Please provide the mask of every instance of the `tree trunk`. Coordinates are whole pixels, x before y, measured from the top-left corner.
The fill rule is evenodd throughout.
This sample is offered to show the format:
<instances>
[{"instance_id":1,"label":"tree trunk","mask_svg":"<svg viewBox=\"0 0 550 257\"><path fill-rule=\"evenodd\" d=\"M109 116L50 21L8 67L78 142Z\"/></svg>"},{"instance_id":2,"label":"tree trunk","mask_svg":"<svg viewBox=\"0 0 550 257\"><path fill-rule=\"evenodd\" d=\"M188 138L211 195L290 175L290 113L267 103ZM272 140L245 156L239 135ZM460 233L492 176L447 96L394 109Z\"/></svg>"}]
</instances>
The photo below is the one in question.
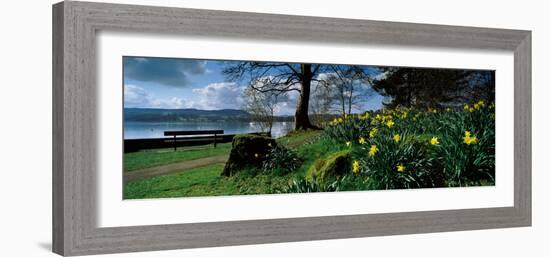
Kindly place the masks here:
<instances>
[{"instance_id":1,"label":"tree trunk","mask_svg":"<svg viewBox=\"0 0 550 257\"><path fill-rule=\"evenodd\" d=\"M296 109L294 121L295 121L295 130L301 130L311 128L316 128L310 122L308 114L309 101L311 86L312 75L311 64L301 64L301 90Z\"/></svg>"}]
</instances>

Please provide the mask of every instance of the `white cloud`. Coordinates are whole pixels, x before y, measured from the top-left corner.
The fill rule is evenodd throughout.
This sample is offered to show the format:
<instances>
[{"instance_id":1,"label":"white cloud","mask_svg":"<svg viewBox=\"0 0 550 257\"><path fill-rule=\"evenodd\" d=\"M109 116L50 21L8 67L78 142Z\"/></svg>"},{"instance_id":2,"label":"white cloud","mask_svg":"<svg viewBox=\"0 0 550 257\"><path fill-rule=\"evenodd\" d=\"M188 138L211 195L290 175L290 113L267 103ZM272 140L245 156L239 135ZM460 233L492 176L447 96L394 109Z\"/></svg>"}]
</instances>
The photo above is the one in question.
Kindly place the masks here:
<instances>
[{"instance_id":1,"label":"white cloud","mask_svg":"<svg viewBox=\"0 0 550 257\"><path fill-rule=\"evenodd\" d=\"M173 97L169 99L159 99L155 97L141 87L133 85L124 85L124 108L161 108L172 109L187 108L188 104L182 99L177 97Z\"/></svg>"},{"instance_id":2,"label":"white cloud","mask_svg":"<svg viewBox=\"0 0 550 257\"><path fill-rule=\"evenodd\" d=\"M380 73L375 76L374 77L375 80L382 80L386 78L389 74L389 72L387 71L385 72Z\"/></svg>"},{"instance_id":3,"label":"white cloud","mask_svg":"<svg viewBox=\"0 0 550 257\"><path fill-rule=\"evenodd\" d=\"M244 87L241 87L235 83L212 83L202 88L198 88L191 90L194 94L192 99L187 99L178 97L174 97L167 99L158 98L148 92L148 91L141 87L133 85L124 85L124 106L127 108L164 108L168 109L193 108L206 110L229 109L241 109L243 100L242 95Z\"/></svg>"},{"instance_id":4,"label":"white cloud","mask_svg":"<svg viewBox=\"0 0 550 257\"><path fill-rule=\"evenodd\" d=\"M291 116L295 114L296 106L296 100L295 98L291 100L289 97L289 101L282 102L278 103L275 107L275 112L274 110L275 115L279 115L280 116L284 115L287 116Z\"/></svg>"},{"instance_id":5,"label":"white cloud","mask_svg":"<svg viewBox=\"0 0 550 257\"><path fill-rule=\"evenodd\" d=\"M134 85L124 85L124 106L128 108L137 107L147 106L151 104L152 98L149 93L142 88Z\"/></svg>"},{"instance_id":6,"label":"white cloud","mask_svg":"<svg viewBox=\"0 0 550 257\"><path fill-rule=\"evenodd\" d=\"M196 95L195 99L190 103L193 108L208 110L225 109L241 109L243 101L242 95L245 88L235 83L225 82L219 83L212 83L206 86L207 87L193 89L193 91Z\"/></svg>"},{"instance_id":7,"label":"white cloud","mask_svg":"<svg viewBox=\"0 0 550 257\"><path fill-rule=\"evenodd\" d=\"M135 85L124 85L124 108L162 108L169 109L192 108L207 110L230 109L241 109L244 101L243 94L246 87L233 83L223 82L221 83L212 83L202 88L196 88L192 90L193 94L192 99L186 98L174 97L167 99L162 99L155 96L143 88ZM275 115L294 115L299 93L295 91L290 91L285 95L279 97L279 102L276 106L275 111Z\"/></svg>"}]
</instances>

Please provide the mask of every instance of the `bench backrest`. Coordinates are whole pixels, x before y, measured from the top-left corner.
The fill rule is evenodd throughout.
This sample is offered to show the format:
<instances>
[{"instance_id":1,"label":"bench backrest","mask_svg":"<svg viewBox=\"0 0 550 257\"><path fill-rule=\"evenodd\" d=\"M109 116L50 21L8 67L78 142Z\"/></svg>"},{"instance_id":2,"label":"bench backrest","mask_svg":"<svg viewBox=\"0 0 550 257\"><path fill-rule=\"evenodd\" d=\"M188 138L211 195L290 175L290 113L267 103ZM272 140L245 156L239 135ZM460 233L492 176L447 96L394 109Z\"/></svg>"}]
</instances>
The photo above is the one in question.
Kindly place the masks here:
<instances>
[{"instance_id":1,"label":"bench backrest","mask_svg":"<svg viewBox=\"0 0 550 257\"><path fill-rule=\"evenodd\" d=\"M170 136L197 135L201 135L220 134L224 134L224 130L190 130L188 131L164 131L164 136Z\"/></svg>"}]
</instances>

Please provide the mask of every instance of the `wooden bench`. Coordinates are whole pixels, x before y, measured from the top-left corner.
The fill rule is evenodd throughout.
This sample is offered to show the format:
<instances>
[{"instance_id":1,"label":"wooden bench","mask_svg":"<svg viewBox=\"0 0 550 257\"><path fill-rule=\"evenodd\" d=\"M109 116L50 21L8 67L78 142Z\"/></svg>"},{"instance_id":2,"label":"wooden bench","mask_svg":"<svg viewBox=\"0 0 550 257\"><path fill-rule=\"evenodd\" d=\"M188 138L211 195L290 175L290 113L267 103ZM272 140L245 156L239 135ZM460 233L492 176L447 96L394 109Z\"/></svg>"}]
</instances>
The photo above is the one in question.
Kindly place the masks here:
<instances>
[{"instance_id":1,"label":"wooden bench","mask_svg":"<svg viewBox=\"0 0 550 257\"><path fill-rule=\"evenodd\" d=\"M178 150L177 149L177 136L181 136L200 135L213 135L213 143L215 148L216 146L216 139L217 135L222 135L224 134L224 130L195 130L191 131L164 131L164 136L173 136L174 147L174 151Z\"/></svg>"}]
</instances>

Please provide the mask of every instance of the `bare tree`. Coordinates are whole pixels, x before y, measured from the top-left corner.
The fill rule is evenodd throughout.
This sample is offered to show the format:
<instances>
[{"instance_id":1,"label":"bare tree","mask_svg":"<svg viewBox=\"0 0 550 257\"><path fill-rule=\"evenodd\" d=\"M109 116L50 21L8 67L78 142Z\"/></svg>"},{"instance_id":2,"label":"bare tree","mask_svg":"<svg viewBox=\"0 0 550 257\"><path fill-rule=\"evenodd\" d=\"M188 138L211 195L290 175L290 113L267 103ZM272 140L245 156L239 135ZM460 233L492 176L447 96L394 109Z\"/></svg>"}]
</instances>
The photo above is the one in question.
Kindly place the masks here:
<instances>
[{"instance_id":1,"label":"bare tree","mask_svg":"<svg viewBox=\"0 0 550 257\"><path fill-rule=\"evenodd\" d=\"M271 93L276 95L294 91L299 93L294 119L294 125L296 130L312 128L317 128L310 122L309 115L309 104L311 87L311 83L318 80L314 78L327 66L320 64L314 64L300 63L302 64L290 63L258 62L230 62L223 71L227 79L231 81L247 81L251 88L262 93Z\"/></svg>"},{"instance_id":2,"label":"bare tree","mask_svg":"<svg viewBox=\"0 0 550 257\"><path fill-rule=\"evenodd\" d=\"M271 92L267 92L263 93L252 88L248 88L243 92L245 101L243 106L245 110L253 116L253 120L258 123L262 132L267 132L271 135L273 125L275 118L275 111L278 103L279 98L286 95L276 94Z\"/></svg>"},{"instance_id":3,"label":"bare tree","mask_svg":"<svg viewBox=\"0 0 550 257\"><path fill-rule=\"evenodd\" d=\"M331 72L326 74L326 78L323 79L323 84L327 87L331 88L332 96L334 100L334 104L337 111L344 115L352 113L353 108L359 108L361 104L367 101L373 94L373 92L370 88L372 79L370 75L366 73L364 68L359 66L337 65L330 65Z\"/></svg>"},{"instance_id":4,"label":"bare tree","mask_svg":"<svg viewBox=\"0 0 550 257\"><path fill-rule=\"evenodd\" d=\"M310 103L311 116L313 124L319 127L322 127L323 123L327 121L328 115L332 110L334 104L334 100L333 93L331 88L325 85L325 83L316 83L312 88Z\"/></svg>"}]
</instances>

